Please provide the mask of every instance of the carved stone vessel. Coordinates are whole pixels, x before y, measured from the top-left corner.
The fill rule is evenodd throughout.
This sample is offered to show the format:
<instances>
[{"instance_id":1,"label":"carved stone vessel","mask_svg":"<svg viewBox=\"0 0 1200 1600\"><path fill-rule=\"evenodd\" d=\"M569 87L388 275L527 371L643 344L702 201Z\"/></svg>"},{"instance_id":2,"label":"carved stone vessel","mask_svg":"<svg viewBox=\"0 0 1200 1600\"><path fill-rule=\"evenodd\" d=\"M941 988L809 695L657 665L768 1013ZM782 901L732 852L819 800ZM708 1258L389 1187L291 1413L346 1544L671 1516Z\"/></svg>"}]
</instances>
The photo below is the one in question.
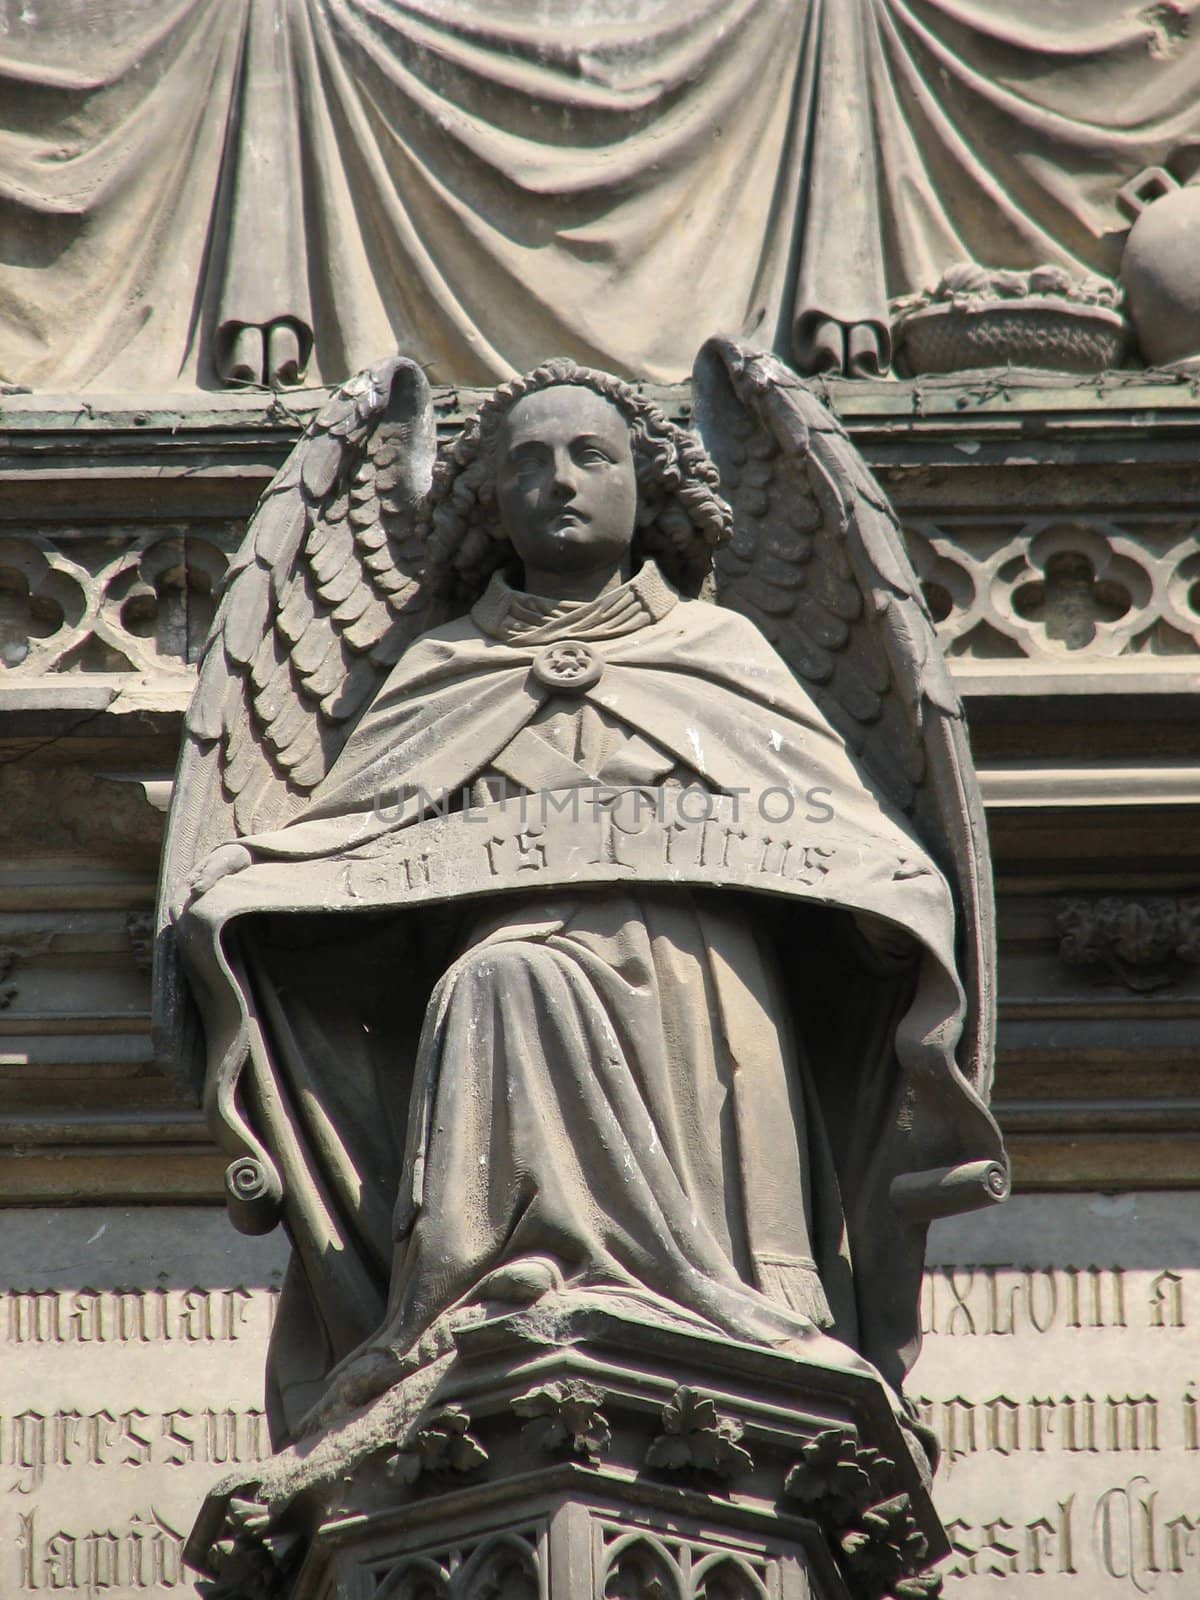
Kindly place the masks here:
<instances>
[{"instance_id":1,"label":"carved stone vessel","mask_svg":"<svg viewBox=\"0 0 1200 1600\"><path fill-rule=\"evenodd\" d=\"M1084 307L1052 298L1024 298L966 308L950 305L932 305L907 317L897 332L898 347L903 350L907 366L914 374L941 373L1008 365L1077 373L1099 372L1117 365L1126 342L1126 327L1118 313L1098 307Z\"/></svg>"},{"instance_id":2,"label":"carved stone vessel","mask_svg":"<svg viewBox=\"0 0 1200 1600\"><path fill-rule=\"evenodd\" d=\"M1200 277L1195 266L1200 257L1200 181L1195 177L1184 185L1162 166L1146 168L1120 191L1119 204L1133 222L1121 262L1121 277L1141 351L1148 365L1173 365L1200 360Z\"/></svg>"},{"instance_id":3,"label":"carved stone vessel","mask_svg":"<svg viewBox=\"0 0 1200 1600\"><path fill-rule=\"evenodd\" d=\"M1119 295L1112 285L1098 278L1077 279L1059 267L1046 266L1027 272L984 269L971 262L949 269L933 292L896 302L894 334L899 364L913 374L940 373L1007 365L1079 373L1098 372L1118 365L1128 340L1128 326L1118 308Z\"/></svg>"}]
</instances>

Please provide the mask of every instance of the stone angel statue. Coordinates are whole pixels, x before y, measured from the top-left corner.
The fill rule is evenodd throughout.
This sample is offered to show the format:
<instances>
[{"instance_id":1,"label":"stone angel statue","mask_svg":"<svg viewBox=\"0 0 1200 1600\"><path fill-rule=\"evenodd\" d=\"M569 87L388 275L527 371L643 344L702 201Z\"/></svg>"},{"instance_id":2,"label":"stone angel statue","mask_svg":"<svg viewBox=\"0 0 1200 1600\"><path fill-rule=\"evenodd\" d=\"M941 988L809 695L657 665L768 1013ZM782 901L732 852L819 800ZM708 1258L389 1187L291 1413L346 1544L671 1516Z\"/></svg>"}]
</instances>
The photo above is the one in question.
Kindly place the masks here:
<instances>
[{"instance_id":1,"label":"stone angel statue","mask_svg":"<svg viewBox=\"0 0 1200 1600\"><path fill-rule=\"evenodd\" d=\"M377 364L335 393L267 492L230 571L187 720L162 877L158 1026L175 1060L196 1073L227 1151L230 1212L246 1232L284 1225L294 1248L270 1354L270 1416L277 1445L302 1437L336 1404L358 1404L418 1368L461 1321L544 1302L604 1302L628 1315L805 1352L814 1363L877 1369L897 1393L917 1348L916 1301L928 1220L1004 1196L1008 1171L987 1102L993 1026L991 889L984 826L961 713L888 503L836 421L779 360L714 339L695 369L696 437L619 379L558 359L496 389L438 459L432 398L419 368L399 358Z\"/></svg>"}]
</instances>

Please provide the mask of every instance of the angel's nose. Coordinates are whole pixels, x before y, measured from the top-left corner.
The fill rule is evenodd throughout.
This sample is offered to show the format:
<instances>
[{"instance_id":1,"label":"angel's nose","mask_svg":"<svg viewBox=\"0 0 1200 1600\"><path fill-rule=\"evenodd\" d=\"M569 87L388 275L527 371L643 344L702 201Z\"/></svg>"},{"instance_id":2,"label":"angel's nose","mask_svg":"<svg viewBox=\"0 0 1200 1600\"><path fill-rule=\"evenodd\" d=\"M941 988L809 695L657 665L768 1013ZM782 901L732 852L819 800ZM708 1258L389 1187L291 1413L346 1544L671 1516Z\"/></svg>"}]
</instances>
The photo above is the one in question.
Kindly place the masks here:
<instances>
[{"instance_id":1,"label":"angel's nose","mask_svg":"<svg viewBox=\"0 0 1200 1600\"><path fill-rule=\"evenodd\" d=\"M574 498L578 488L578 478L576 464L567 449L555 450L553 459L552 480L552 488L557 498L564 501Z\"/></svg>"}]
</instances>

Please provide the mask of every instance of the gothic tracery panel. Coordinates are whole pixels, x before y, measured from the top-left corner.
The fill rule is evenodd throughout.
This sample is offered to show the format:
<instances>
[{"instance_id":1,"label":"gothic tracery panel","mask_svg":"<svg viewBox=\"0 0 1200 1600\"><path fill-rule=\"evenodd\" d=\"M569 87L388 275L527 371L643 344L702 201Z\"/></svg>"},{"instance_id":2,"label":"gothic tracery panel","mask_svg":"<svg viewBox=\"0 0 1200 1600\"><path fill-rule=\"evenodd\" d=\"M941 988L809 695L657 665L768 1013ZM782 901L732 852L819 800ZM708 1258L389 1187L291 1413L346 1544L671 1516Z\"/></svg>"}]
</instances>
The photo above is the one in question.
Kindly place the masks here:
<instances>
[{"instance_id":1,"label":"gothic tracery panel","mask_svg":"<svg viewBox=\"0 0 1200 1600\"><path fill-rule=\"evenodd\" d=\"M979 661L1191 656L1200 651L1200 556L1197 525L1189 518L1147 515L1116 520L1096 515L1044 516L1008 521L974 518L911 519L905 529L907 545L948 656Z\"/></svg>"}]
</instances>

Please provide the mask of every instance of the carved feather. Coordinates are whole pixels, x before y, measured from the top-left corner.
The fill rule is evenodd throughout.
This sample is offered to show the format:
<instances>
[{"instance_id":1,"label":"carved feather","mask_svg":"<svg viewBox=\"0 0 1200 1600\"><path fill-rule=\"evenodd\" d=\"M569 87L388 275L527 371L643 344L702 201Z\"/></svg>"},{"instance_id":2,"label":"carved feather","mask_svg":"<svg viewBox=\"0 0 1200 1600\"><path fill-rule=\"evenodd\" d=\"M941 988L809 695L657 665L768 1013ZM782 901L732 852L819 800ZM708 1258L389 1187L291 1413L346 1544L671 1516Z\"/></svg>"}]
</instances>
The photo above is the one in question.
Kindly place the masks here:
<instances>
[{"instance_id":1,"label":"carved feather","mask_svg":"<svg viewBox=\"0 0 1200 1600\"><path fill-rule=\"evenodd\" d=\"M371 587L360 579L351 591L334 609L332 620L343 630L344 636L348 638L351 625L357 622L373 602L373 595Z\"/></svg>"},{"instance_id":2,"label":"carved feather","mask_svg":"<svg viewBox=\"0 0 1200 1600\"><path fill-rule=\"evenodd\" d=\"M307 523L306 508L295 489L273 486L264 497L258 513L253 556L255 562L269 571L277 581L285 582L291 571L297 548L304 535Z\"/></svg>"},{"instance_id":3,"label":"carved feather","mask_svg":"<svg viewBox=\"0 0 1200 1600\"><path fill-rule=\"evenodd\" d=\"M248 666L255 656L265 627L269 625L270 577L267 569L255 564L240 573L230 591L230 602L224 628L224 649L230 663L235 666Z\"/></svg>"},{"instance_id":4,"label":"carved feather","mask_svg":"<svg viewBox=\"0 0 1200 1600\"><path fill-rule=\"evenodd\" d=\"M313 719L313 708L302 695L292 691L287 697L285 702L266 729L267 736L273 748L278 752L288 748L300 734L309 727Z\"/></svg>"},{"instance_id":5,"label":"carved feather","mask_svg":"<svg viewBox=\"0 0 1200 1600\"><path fill-rule=\"evenodd\" d=\"M344 637L346 643L356 650L366 652L381 642L392 626L392 614L386 603L368 597L368 602L361 615L346 627Z\"/></svg>"},{"instance_id":6,"label":"carved feather","mask_svg":"<svg viewBox=\"0 0 1200 1600\"><path fill-rule=\"evenodd\" d=\"M299 575L292 580L285 594L283 607L275 616L275 627L284 640L293 647L299 644L315 620L315 607L303 576Z\"/></svg>"},{"instance_id":7,"label":"carved feather","mask_svg":"<svg viewBox=\"0 0 1200 1600\"><path fill-rule=\"evenodd\" d=\"M702 350L695 370L696 420L734 513L733 539L717 553L718 599L754 619L804 684L882 793L909 815L920 837L951 878L960 914L960 955L970 1014L960 1057L963 1069L984 1092L992 1054L995 1000L988 988L994 917L981 802L967 747L961 704L947 671L895 517L882 491L837 420L803 382L778 361L726 339L713 339Z\"/></svg>"},{"instance_id":8,"label":"carved feather","mask_svg":"<svg viewBox=\"0 0 1200 1600\"><path fill-rule=\"evenodd\" d=\"M304 677L304 688L313 700L322 701L333 692L343 677L345 670L345 658L343 640L335 634L321 663Z\"/></svg>"},{"instance_id":9,"label":"carved feather","mask_svg":"<svg viewBox=\"0 0 1200 1600\"><path fill-rule=\"evenodd\" d=\"M335 631L311 625L294 643L291 653L292 661L301 675L302 682L319 671L332 655L338 652L338 637ZM316 619L315 610L309 610L314 623Z\"/></svg>"},{"instance_id":10,"label":"carved feather","mask_svg":"<svg viewBox=\"0 0 1200 1600\"><path fill-rule=\"evenodd\" d=\"M421 595L422 548L416 516L431 479L437 441L431 398L423 373L410 361L392 357L357 375L332 395L270 485L227 572L189 714L165 850L159 917L162 926L191 869L220 843L286 823L323 778L393 662L432 619ZM181 1046L180 985L166 974L155 987L169 1013L157 1018L166 1057Z\"/></svg>"},{"instance_id":11,"label":"carved feather","mask_svg":"<svg viewBox=\"0 0 1200 1600\"><path fill-rule=\"evenodd\" d=\"M362 551L370 553L378 552L387 545L387 533L381 522L374 518L356 529L355 536L356 543Z\"/></svg>"},{"instance_id":12,"label":"carved feather","mask_svg":"<svg viewBox=\"0 0 1200 1600\"><path fill-rule=\"evenodd\" d=\"M197 687L187 715L187 730L190 737L203 745L219 738L223 727L222 714L228 686L224 675L208 665L211 657L216 651L223 656L223 648L218 637L210 641L201 658Z\"/></svg>"}]
</instances>

